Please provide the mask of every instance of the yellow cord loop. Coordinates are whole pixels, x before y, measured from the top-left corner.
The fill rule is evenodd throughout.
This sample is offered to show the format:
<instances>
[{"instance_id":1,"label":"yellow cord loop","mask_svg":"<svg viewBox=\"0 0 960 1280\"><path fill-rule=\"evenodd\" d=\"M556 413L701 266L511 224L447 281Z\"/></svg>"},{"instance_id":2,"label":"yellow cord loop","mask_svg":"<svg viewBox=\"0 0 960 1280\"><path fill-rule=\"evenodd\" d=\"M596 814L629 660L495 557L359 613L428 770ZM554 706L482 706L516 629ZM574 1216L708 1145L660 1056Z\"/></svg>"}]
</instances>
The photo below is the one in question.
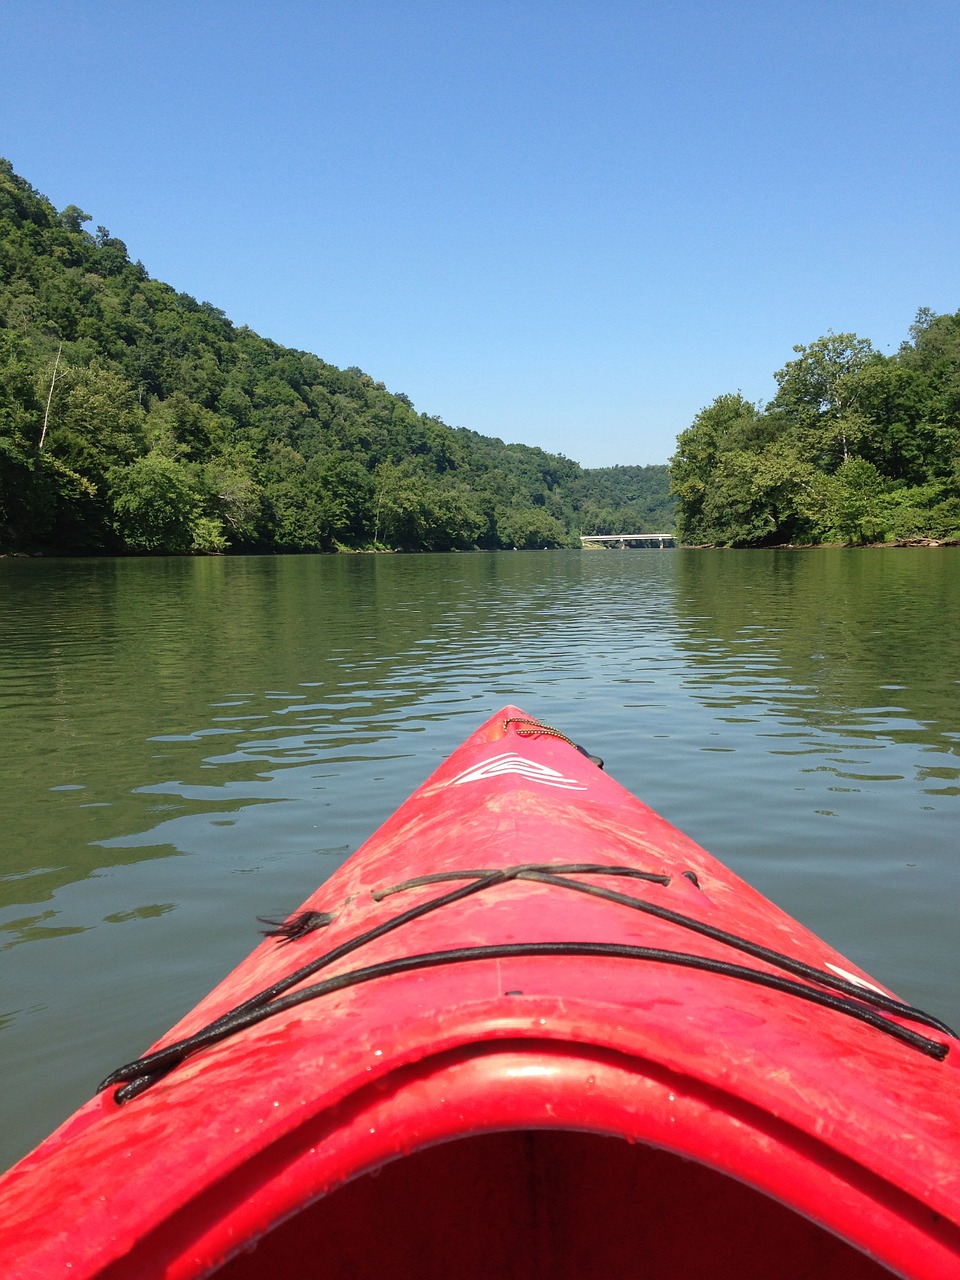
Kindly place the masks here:
<instances>
[{"instance_id":1,"label":"yellow cord loop","mask_svg":"<svg viewBox=\"0 0 960 1280\"><path fill-rule=\"evenodd\" d=\"M503 730L505 734L510 726L525 726L515 728L516 735L525 737L552 736L560 739L570 745L576 747L575 743L561 731L553 727L545 725L533 719L517 717L511 717L503 720Z\"/></svg>"}]
</instances>

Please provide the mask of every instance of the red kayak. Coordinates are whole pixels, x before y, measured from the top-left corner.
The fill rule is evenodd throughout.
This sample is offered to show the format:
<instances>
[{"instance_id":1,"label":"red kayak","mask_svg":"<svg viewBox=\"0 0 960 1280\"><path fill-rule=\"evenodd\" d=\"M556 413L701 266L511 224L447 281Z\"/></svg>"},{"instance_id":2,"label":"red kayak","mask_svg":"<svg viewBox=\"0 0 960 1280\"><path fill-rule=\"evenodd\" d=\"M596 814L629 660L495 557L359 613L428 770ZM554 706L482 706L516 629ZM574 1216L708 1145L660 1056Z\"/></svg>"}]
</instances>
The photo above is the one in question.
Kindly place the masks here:
<instances>
[{"instance_id":1,"label":"red kayak","mask_svg":"<svg viewBox=\"0 0 960 1280\"><path fill-rule=\"evenodd\" d=\"M960 1278L960 1043L945 1025L898 999L774 906L621 787L562 735L508 706L471 736L337 873L149 1053L111 1075L97 1095L0 1181L0 1276L23 1278L349 1277L686 1278L909 1277L913 1280Z\"/></svg>"}]
</instances>

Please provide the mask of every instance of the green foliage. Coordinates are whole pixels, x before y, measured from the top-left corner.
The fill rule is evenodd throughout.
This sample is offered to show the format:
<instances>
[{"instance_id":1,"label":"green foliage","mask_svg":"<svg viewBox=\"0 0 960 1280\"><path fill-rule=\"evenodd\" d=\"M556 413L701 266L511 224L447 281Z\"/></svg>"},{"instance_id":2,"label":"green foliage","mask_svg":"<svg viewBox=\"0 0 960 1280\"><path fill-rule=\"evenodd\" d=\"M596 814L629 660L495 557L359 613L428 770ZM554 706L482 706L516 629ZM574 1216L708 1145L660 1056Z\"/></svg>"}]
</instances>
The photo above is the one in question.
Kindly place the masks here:
<instances>
[{"instance_id":1,"label":"green foliage","mask_svg":"<svg viewBox=\"0 0 960 1280\"><path fill-rule=\"evenodd\" d=\"M671 463L671 486L679 500L678 532L683 541L697 543L726 541L715 523L717 510L722 513L722 495L716 491L715 479L722 455L733 453L735 441L748 433L757 416L756 409L739 393L719 397L699 413L692 424L678 437L676 453ZM726 481L732 481L736 489L735 466L731 463L724 468Z\"/></svg>"},{"instance_id":2,"label":"green foliage","mask_svg":"<svg viewBox=\"0 0 960 1280\"><path fill-rule=\"evenodd\" d=\"M151 452L126 465L113 468L108 475L108 489L114 527L127 549L143 552L181 553L193 549L198 539L203 550L212 548L201 545L214 537L213 527L217 522L201 516L199 495L191 483L189 475L183 465L157 452Z\"/></svg>"},{"instance_id":3,"label":"green foliage","mask_svg":"<svg viewBox=\"0 0 960 1280\"><path fill-rule=\"evenodd\" d=\"M807 346L794 347L797 357L775 374L779 392L765 410L749 404L739 394L717 397L678 438L677 454L671 461L671 488L678 501L677 526L684 541L729 546L756 546L831 540L855 544L883 540L960 538L960 316L936 316L924 309L897 355L887 358L854 334L830 334Z\"/></svg>"},{"instance_id":4,"label":"green foliage","mask_svg":"<svg viewBox=\"0 0 960 1280\"><path fill-rule=\"evenodd\" d=\"M883 477L872 463L860 457L849 456L828 480L826 491L826 520L829 526L828 537L848 543L865 543L884 536L887 525L880 500L884 490Z\"/></svg>"},{"instance_id":5,"label":"green foliage","mask_svg":"<svg viewBox=\"0 0 960 1280\"><path fill-rule=\"evenodd\" d=\"M200 553L212 554L225 552L230 545L224 533L223 526L219 520L204 516L198 516L190 524L191 542L191 550Z\"/></svg>"},{"instance_id":6,"label":"green foliage","mask_svg":"<svg viewBox=\"0 0 960 1280\"><path fill-rule=\"evenodd\" d=\"M374 540L405 550L443 551L474 548L488 523L477 499L467 486L447 483L420 471L412 461L397 465L386 463L378 469L375 480L376 498Z\"/></svg>"},{"instance_id":7,"label":"green foliage","mask_svg":"<svg viewBox=\"0 0 960 1280\"><path fill-rule=\"evenodd\" d=\"M578 533L599 534L657 532L672 532L675 524L675 503L670 493L668 468L664 466L618 466L610 468L584 470L578 475L567 479L564 488L565 500L574 512Z\"/></svg>"},{"instance_id":8,"label":"green foliage","mask_svg":"<svg viewBox=\"0 0 960 1280\"><path fill-rule=\"evenodd\" d=\"M450 427L440 419L417 413L407 396L394 394L358 368L339 369L310 354L286 349L230 322L219 309L152 279L105 227L88 232L89 215L71 204L60 213L0 159L0 548L181 553L232 550L325 551L374 545L419 550L576 545L578 532L671 530L674 510L665 467L585 470L567 458Z\"/></svg>"},{"instance_id":9,"label":"green foliage","mask_svg":"<svg viewBox=\"0 0 960 1280\"><path fill-rule=\"evenodd\" d=\"M797 420L812 423L827 415L839 417L856 404L856 376L872 362L880 358L869 341L848 333L838 335L831 333L808 346L797 345L793 349L799 356L774 374L779 389L773 405L783 409Z\"/></svg>"},{"instance_id":10,"label":"green foliage","mask_svg":"<svg viewBox=\"0 0 960 1280\"><path fill-rule=\"evenodd\" d=\"M498 527L503 544L519 550L543 549L561 544L565 541L563 528L556 519L541 508L529 507L512 510L503 514L498 520Z\"/></svg>"}]
</instances>

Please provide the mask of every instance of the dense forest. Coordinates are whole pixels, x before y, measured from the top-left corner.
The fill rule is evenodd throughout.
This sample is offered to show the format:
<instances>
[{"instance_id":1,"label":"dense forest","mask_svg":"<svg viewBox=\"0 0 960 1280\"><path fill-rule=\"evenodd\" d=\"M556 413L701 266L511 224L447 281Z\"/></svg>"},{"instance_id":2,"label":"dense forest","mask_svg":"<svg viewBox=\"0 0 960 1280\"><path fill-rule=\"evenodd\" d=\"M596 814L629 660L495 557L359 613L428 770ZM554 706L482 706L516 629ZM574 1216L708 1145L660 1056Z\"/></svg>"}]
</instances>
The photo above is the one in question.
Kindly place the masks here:
<instances>
[{"instance_id":1,"label":"dense forest","mask_svg":"<svg viewBox=\"0 0 960 1280\"><path fill-rule=\"evenodd\" d=\"M376 548L416 550L577 546L579 533L671 530L675 512L666 466L585 469L569 459L534 447L509 445L417 412L404 394L394 394L358 368L340 369L311 354L282 347L229 320L220 310L153 279L104 226L88 232L89 216L72 204L60 212L0 159L0 551L88 553L289 552Z\"/></svg>"},{"instance_id":2,"label":"dense forest","mask_svg":"<svg viewBox=\"0 0 960 1280\"><path fill-rule=\"evenodd\" d=\"M886 357L857 335L831 333L807 346L795 346L796 357L775 374L778 391L763 409L737 393L719 396L679 437L671 468L671 486L678 500L678 533L688 543L735 547L834 542L960 541L960 313L940 316L922 308L897 354Z\"/></svg>"}]
</instances>

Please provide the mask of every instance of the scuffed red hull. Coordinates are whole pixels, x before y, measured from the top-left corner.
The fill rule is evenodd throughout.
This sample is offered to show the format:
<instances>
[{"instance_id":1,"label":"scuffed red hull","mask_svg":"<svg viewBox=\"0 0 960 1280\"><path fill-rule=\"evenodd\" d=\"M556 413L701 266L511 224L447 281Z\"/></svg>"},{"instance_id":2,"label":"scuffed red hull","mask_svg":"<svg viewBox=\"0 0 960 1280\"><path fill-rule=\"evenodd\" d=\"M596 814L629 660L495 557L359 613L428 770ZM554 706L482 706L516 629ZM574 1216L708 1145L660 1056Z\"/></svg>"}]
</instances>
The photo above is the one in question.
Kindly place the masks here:
<instances>
[{"instance_id":1,"label":"scuffed red hull","mask_svg":"<svg viewBox=\"0 0 960 1280\"><path fill-rule=\"evenodd\" d=\"M891 1272L919 1280L960 1275L960 1043L899 1013L889 1020L948 1050L942 1061L848 1015L781 989L783 969L718 939L719 930L880 991L859 969L776 908L617 784L560 737L533 729L507 707L472 736L307 903L303 910L333 915L330 923L291 941L269 939L161 1042L174 1044L281 979L380 924L476 881L476 873L531 864L611 868L562 875L647 904L658 914L535 878L508 877L383 933L301 981L290 993L362 967L465 948L493 948L378 976L302 1002L191 1054L122 1106L112 1085L0 1181L0 1271L17 1277L378 1276L552 1276L871 1277ZM613 874L612 868L643 870L669 881L659 883ZM383 894L424 874L456 876ZM744 979L732 966L770 976L771 986ZM690 931L672 917L685 916L706 929Z\"/></svg>"}]
</instances>

